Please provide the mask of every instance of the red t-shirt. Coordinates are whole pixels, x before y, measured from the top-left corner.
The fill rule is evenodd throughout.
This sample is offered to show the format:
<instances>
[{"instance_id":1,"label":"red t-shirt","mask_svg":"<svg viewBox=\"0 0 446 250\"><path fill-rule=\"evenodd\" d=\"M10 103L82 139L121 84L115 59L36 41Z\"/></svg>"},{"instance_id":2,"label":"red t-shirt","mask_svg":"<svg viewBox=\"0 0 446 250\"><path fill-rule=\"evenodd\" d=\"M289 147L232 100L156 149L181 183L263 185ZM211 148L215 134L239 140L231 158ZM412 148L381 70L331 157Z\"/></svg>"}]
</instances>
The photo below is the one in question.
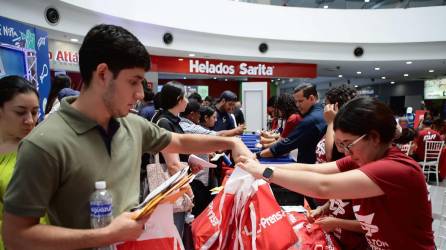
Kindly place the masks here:
<instances>
[{"instance_id":1,"label":"red t-shirt","mask_svg":"<svg viewBox=\"0 0 446 250\"><path fill-rule=\"evenodd\" d=\"M414 160L407 156L398 149L394 147L387 151L385 156L381 159L359 167L352 160L350 156L344 158L337 161L337 165L341 172L358 169L365 174L382 189L385 194L380 196L352 200L353 204L353 211L357 220L360 221L362 228L366 231L365 235L369 244L372 249L434 249L434 238L432 228L432 214L431 203L428 197L427 187L424 176L420 167Z\"/></svg>"},{"instance_id":2,"label":"red t-shirt","mask_svg":"<svg viewBox=\"0 0 446 250\"><path fill-rule=\"evenodd\" d=\"M419 160L423 160L424 159L425 149L425 142L428 141L441 141L441 135L436 131L432 129L425 129L418 131L418 135L416 139L415 140L417 147L414 153L418 158Z\"/></svg>"},{"instance_id":3,"label":"red t-shirt","mask_svg":"<svg viewBox=\"0 0 446 250\"><path fill-rule=\"evenodd\" d=\"M289 133L297 126L302 119L302 117L298 114L293 114L289 116L286 122L283 130L281 134L281 137L284 138L288 137Z\"/></svg>"},{"instance_id":4,"label":"red t-shirt","mask_svg":"<svg viewBox=\"0 0 446 250\"><path fill-rule=\"evenodd\" d=\"M355 232L341 229L336 227L332 234L337 238L342 250L350 250L367 249L368 244L364 235L364 233ZM332 199L328 201L330 202L329 211L331 216L342 219L351 220L356 220L352 207L352 200L342 200Z\"/></svg>"}]
</instances>

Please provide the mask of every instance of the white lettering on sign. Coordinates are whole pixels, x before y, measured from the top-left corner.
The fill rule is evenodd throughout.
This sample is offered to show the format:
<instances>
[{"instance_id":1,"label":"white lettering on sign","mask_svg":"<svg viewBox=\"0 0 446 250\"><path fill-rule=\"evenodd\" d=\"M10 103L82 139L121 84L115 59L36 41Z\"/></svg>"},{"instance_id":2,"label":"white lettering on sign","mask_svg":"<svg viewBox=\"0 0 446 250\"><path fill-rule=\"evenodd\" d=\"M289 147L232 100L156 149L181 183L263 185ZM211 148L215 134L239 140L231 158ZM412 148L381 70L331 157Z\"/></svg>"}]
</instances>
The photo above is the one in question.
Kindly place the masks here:
<instances>
[{"instance_id":1,"label":"white lettering on sign","mask_svg":"<svg viewBox=\"0 0 446 250\"><path fill-rule=\"evenodd\" d=\"M213 210L213 202L211 202L208 206L208 213L207 213L212 226L215 227L219 225L220 223L220 222L215 213Z\"/></svg>"},{"instance_id":2,"label":"white lettering on sign","mask_svg":"<svg viewBox=\"0 0 446 250\"><path fill-rule=\"evenodd\" d=\"M15 31L13 27L3 26L2 25L0 34L4 35L5 36L14 37L18 37L18 35L16 31Z\"/></svg>"},{"instance_id":3,"label":"white lettering on sign","mask_svg":"<svg viewBox=\"0 0 446 250\"><path fill-rule=\"evenodd\" d=\"M69 51L65 50L60 50L56 51L55 55L51 52L49 52L49 59L52 60L59 62L67 63L72 64L78 64L79 60L79 56L78 52Z\"/></svg>"},{"instance_id":4,"label":"white lettering on sign","mask_svg":"<svg viewBox=\"0 0 446 250\"><path fill-rule=\"evenodd\" d=\"M203 64L199 60L189 60L189 73L208 74L215 74L234 75L236 67L235 65L229 65L222 62L215 64L211 63L206 60ZM267 66L264 64L259 64L256 66L250 66L246 63L241 63L238 67L238 75L257 76L273 76L273 72L274 68L273 66Z\"/></svg>"}]
</instances>

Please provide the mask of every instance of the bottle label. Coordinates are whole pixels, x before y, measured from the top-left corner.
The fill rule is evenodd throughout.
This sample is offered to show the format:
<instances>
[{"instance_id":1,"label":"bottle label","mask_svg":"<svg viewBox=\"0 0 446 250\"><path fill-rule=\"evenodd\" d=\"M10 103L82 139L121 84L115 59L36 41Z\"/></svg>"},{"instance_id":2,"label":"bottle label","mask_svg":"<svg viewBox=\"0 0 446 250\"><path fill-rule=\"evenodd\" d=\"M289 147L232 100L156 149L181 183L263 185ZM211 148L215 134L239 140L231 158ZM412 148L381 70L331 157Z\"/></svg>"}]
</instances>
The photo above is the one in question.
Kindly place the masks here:
<instances>
[{"instance_id":1,"label":"bottle label","mask_svg":"<svg viewBox=\"0 0 446 250\"><path fill-rule=\"evenodd\" d=\"M112 214L112 205L110 204L100 204L90 203L90 212L92 217L100 217L111 216Z\"/></svg>"}]
</instances>

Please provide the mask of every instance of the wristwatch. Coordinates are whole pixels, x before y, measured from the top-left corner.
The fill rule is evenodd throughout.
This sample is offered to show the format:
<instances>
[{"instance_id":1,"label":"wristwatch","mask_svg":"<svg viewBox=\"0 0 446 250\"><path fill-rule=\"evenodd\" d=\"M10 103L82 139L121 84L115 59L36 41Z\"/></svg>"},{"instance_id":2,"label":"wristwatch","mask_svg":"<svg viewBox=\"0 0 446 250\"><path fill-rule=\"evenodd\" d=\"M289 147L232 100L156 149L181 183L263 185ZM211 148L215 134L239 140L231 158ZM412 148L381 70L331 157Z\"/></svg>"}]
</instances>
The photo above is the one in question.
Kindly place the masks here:
<instances>
[{"instance_id":1,"label":"wristwatch","mask_svg":"<svg viewBox=\"0 0 446 250\"><path fill-rule=\"evenodd\" d=\"M275 168L273 167L266 167L263 172L262 175L263 180L264 180L269 183L273 175L274 171Z\"/></svg>"},{"instance_id":2,"label":"wristwatch","mask_svg":"<svg viewBox=\"0 0 446 250\"><path fill-rule=\"evenodd\" d=\"M260 159L261 157L261 152L260 151L255 153L257 159Z\"/></svg>"}]
</instances>

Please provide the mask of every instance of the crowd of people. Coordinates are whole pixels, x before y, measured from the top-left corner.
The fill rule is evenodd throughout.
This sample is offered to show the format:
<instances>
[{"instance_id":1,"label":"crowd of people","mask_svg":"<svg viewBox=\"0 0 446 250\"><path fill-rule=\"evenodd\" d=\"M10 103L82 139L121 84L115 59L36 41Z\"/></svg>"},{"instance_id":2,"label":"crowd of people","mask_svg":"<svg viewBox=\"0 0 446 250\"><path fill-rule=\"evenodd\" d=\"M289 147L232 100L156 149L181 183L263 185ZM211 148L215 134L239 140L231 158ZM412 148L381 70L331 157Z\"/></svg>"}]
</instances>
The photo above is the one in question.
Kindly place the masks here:
<instances>
[{"instance_id":1,"label":"crowd of people","mask_svg":"<svg viewBox=\"0 0 446 250\"><path fill-rule=\"evenodd\" d=\"M254 156L237 136L243 133L245 122L236 93L226 90L215 100L211 97L203 98L196 93L187 95L183 85L176 81L166 83L160 92L155 94L148 88L143 74L150 69L150 59L145 47L135 36L122 27L104 24L93 27L86 35L79 52L79 66L84 83L81 92L70 92L69 78L61 76L51 93L46 109L47 116L36 128L38 109L38 93L23 77L11 76L0 79L0 155L1 159L0 192L3 207L2 222L2 240L8 249L77 249L97 247L135 239L142 233L144 224L148 218L134 221L130 209L138 204L143 191L140 184L142 170L153 161L153 157L143 158L144 152L151 156L159 154L160 163L166 165L170 176L183 168L189 154L196 154L207 162L213 153L230 150L236 167L240 167L253 175L290 190L309 202L313 209L308 215L310 221L320 225L327 232L333 232L343 249L434 249L431 206L424 174L416 161L399 150L395 145L413 141L413 158L420 159L426 138L444 140L444 136L432 128L433 118L425 113L421 130L413 132L399 119L400 132L393 114L387 105L374 98L358 96L356 90L348 85L336 86L327 91L323 105L314 84L302 84L296 87L293 93L285 93L268 101L269 130L261 132L261 150ZM103 229L90 229L89 195L94 191L94 182L104 179L113 197L113 221ZM215 174L207 169L190 166L191 171L198 175L186 194L193 202L192 214L199 215L212 199L209 189L218 184ZM296 164L260 164L258 159L276 157L288 154L297 149ZM173 216L178 231L182 233L188 209L175 211ZM64 90L70 94L64 98L57 98Z\"/></svg>"}]
</instances>

